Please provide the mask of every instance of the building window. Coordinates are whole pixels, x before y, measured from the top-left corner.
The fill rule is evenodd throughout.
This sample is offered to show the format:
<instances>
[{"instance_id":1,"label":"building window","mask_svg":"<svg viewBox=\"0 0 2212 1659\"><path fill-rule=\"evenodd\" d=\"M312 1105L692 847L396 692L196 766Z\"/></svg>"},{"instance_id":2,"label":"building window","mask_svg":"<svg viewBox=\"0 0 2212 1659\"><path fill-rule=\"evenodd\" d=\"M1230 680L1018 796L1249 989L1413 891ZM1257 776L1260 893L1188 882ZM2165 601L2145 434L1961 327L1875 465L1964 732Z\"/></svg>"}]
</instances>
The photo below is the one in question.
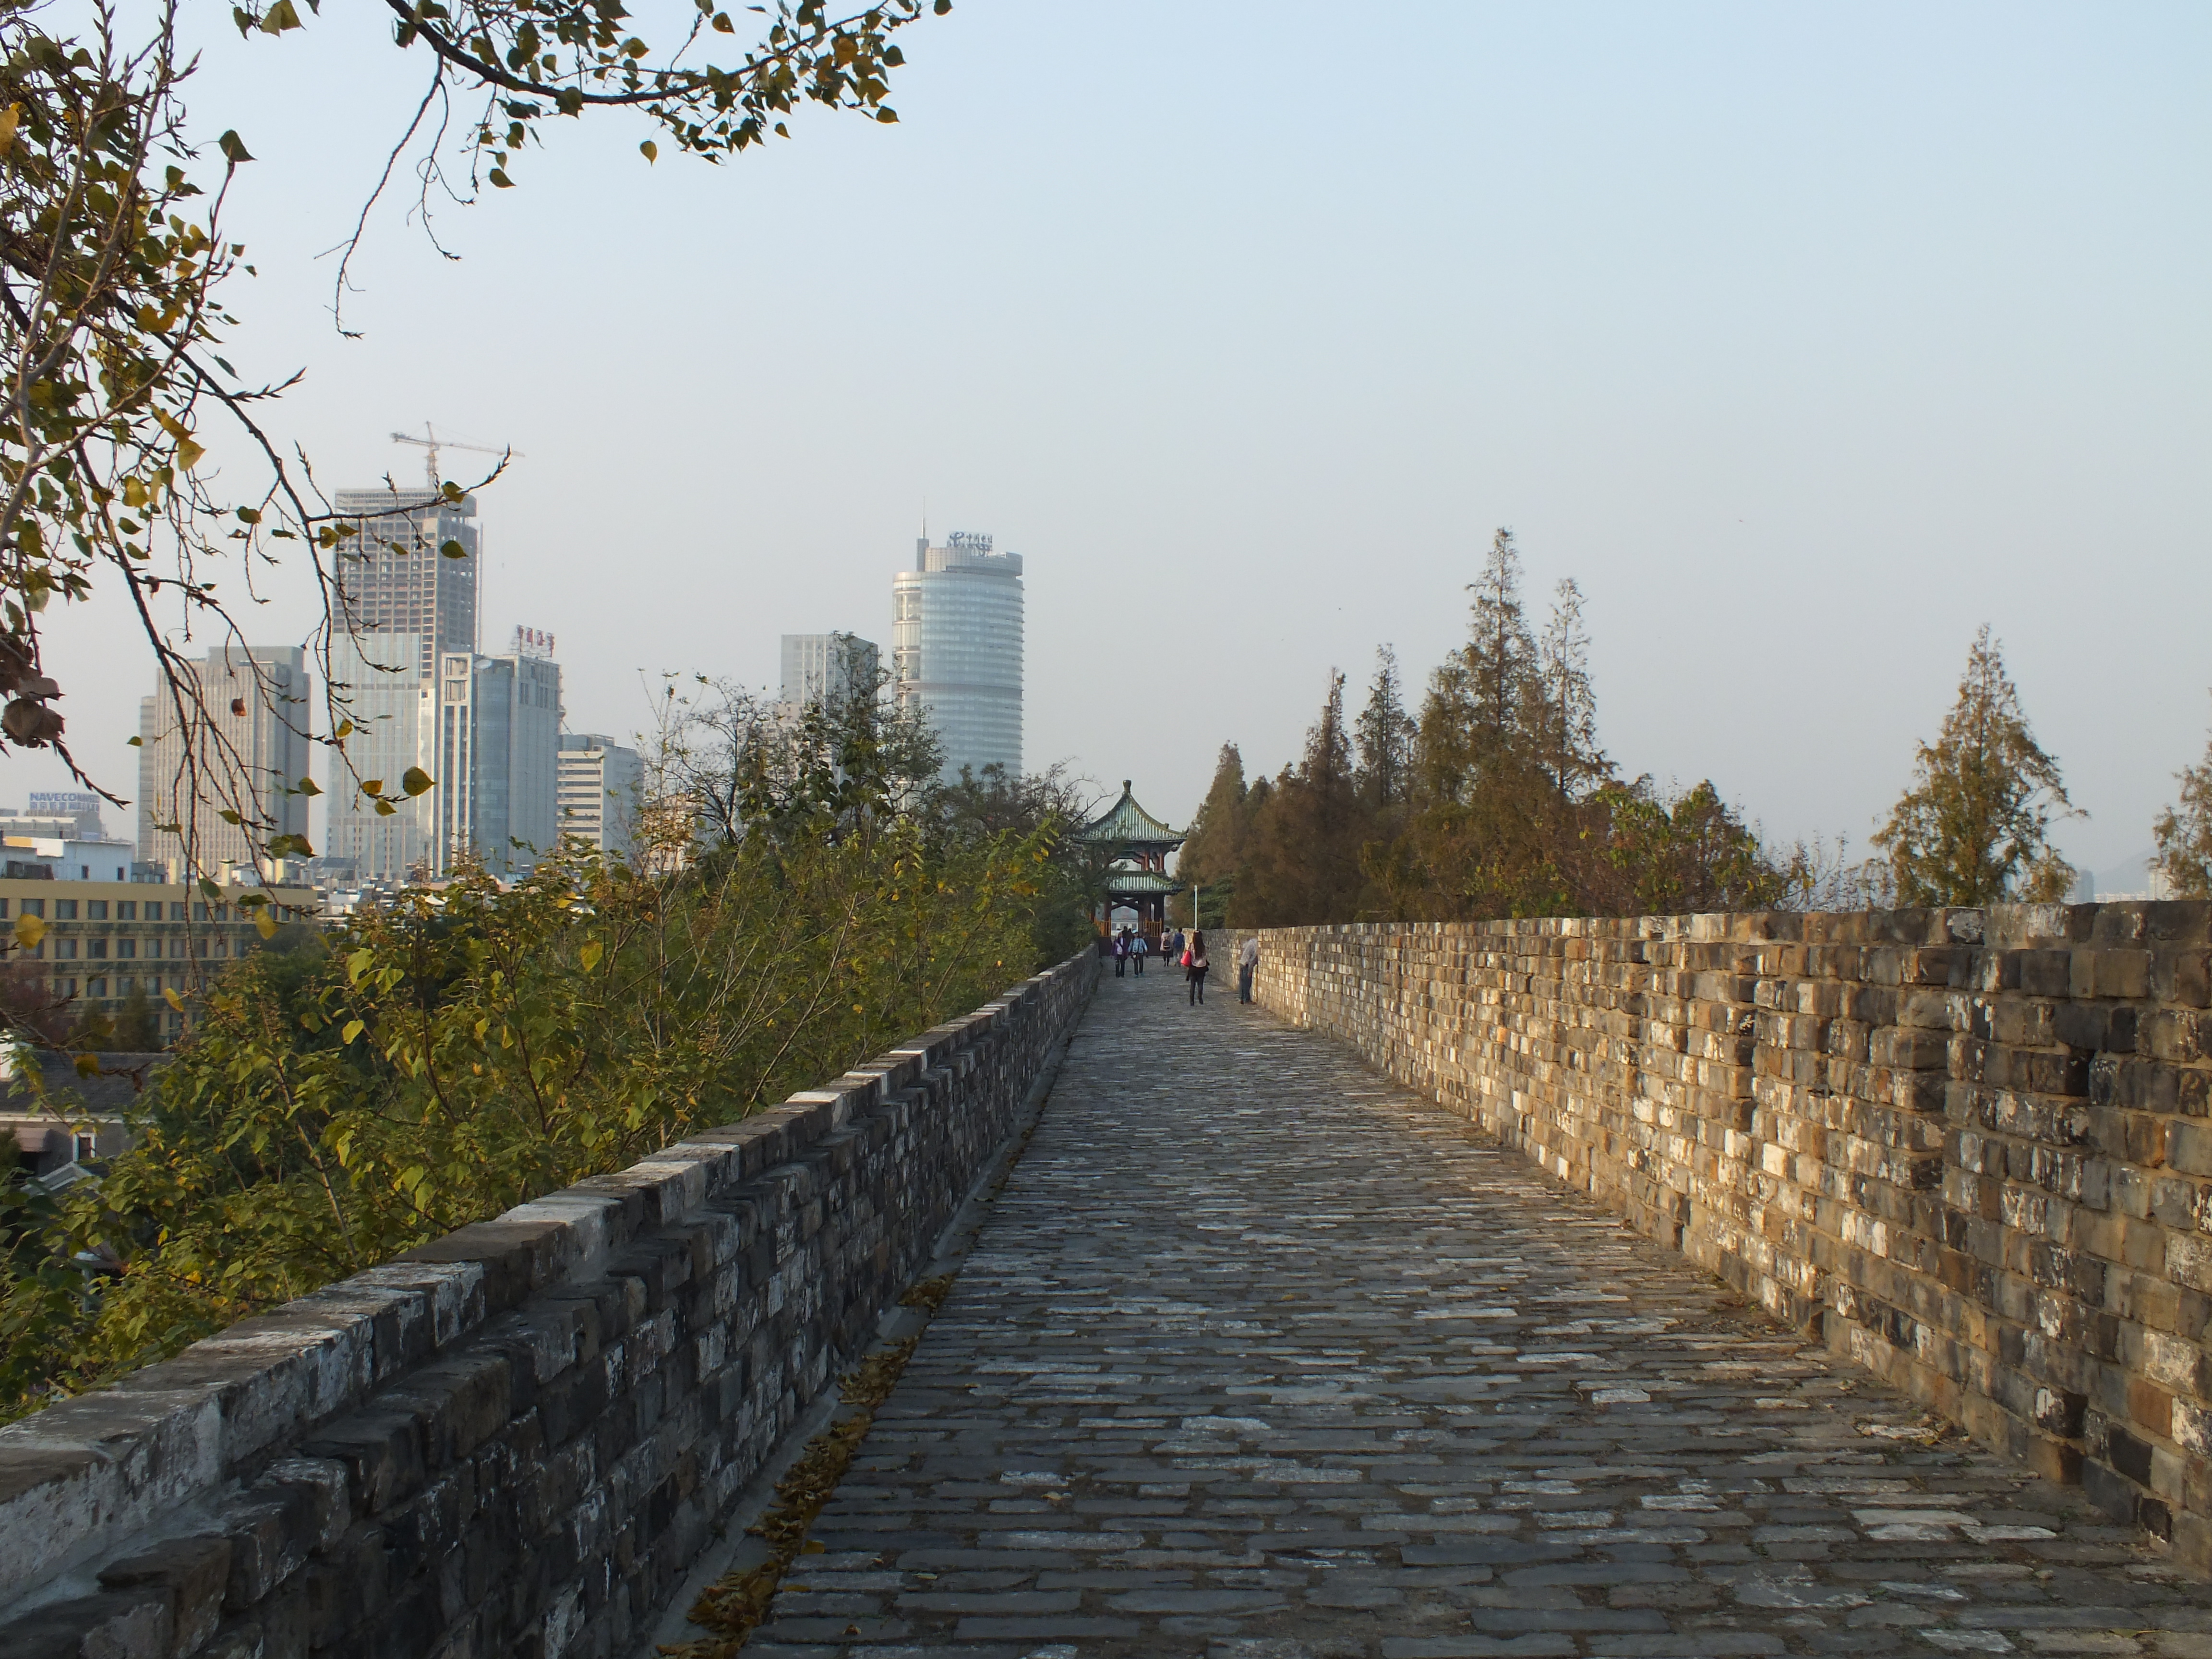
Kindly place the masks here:
<instances>
[{"instance_id":1,"label":"building window","mask_svg":"<svg viewBox=\"0 0 2212 1659\"><path fill-rule=\"evenodd\" d=\"M58 994L68 999L74 999L77 993L77 981L74 979L56 981Z\"/></svg>"},{"instance_id":2,"label":"building window","mask_svg":"<svg viewBox=\"0 0 2212 1659\"><path fill-rule=\"evenodd\" d=\"M137 955L137 940L130 937L116 940L115 954L119 958L135 958Z\"/></svg>"},{"instance_id":3,"label":"building window","mask_svg":"<svg viewBox=\"0 0 2212 1659\"><path fill-rule=\"evenodd\" d=\"M204 938L194 941L193 956L204 958L208 954L208 941Z\"/></svg>"},{"instance_id":4,"label":"building window","mask_svg":"<svg viewBox=\"0 0 2212 1659\"><path fill-rule=\"evenodd\" d=\"M107 920L108 904L106 901L91 900L85 902L85 913L88 920Z\"/></svg>"},{"instance_id":5,"label":"building window","mask_svg":"<svg viewBox=\"0 0 2212 1659\"><path fill-rule=\"evenodd\" d=\"M194 904L194 920L206 922L210 918L210 911L208 904L204 901Z\"/></svg>"},{"instance_id":6,"label":"building window","mask_svg":"<svg viewBox=\"0 0 2212 1659\"><path fill-rule=\"evenodd\" d=\"M94 939L87 941L86 956L91 958L106 958L108 953L108 941L104 939Z\"/></svg>"},{"instance_id":7,"label":"building window","mask_svg":"<svg viewBox=\"0 0 2212 1659\"><path fill-rule=\"evenodd\" d=\"M218 921L228 921L230 918L229 908L228 904L217 904L215 912L215 920Z\"/></svg>"},{"instance_id":8,"label":"building window","mask_svg":"<svg viewBox=\"0 0 2212 1659\"><path fill-rule=\"evenodd\" d=\"M56 920L75 920L77 915L77 902L74 900L57 899L55 908Z\"/></svg>"},{"instance_id":9,"label":"building window","mask_svg":"<svg viewBox=\"0 0 2212 1659\"><path fill-rule=\"evenodd\" d=\"M78 942L74 939L63 939L57 941L56 958L59 960L75 960L78 954Z\"/></svg>"},{"instance_id":10,"label":"building window","mask_svg":"<svg viewBox=\"0 0 2212 1659\"><path fill-rule=\"evenodd\" d=\"M45 913L45 901L41 898L33 898L27 897L21 901L21 915L43 916Z\"/></svg>"},{"instance_id":11,"label":"building window","mask_svg":"<svg viewBox=\"0 0 2212 1659\"><path fill-rule=\"evenodd\" d=\"M116 905L116 915L118 920L125 921L135 921L137 917L137 901L118 901Z\"/></svg>"},{"instance_id":12,"label":"building window","mask_svg":"<svg viewBox=\"0 0 2212 1659\"><path fill-rule=\"evenodd\" d=\"M0 920L7 917L9 914L9 900L3 896L0 896Z\"/></svg>"},{"instance_id":13,"label":"building window","mask_svg":"<svg viewBox=\"0 0 2212 1659\"><path fill-rule=\"evenodd\" d=\"M72 1137L72 1158L80 1163L90 1160L96 1156L97 1148L96 1133L90 1132L75 1132Z\"/></svg>"},{"instance_id":14,"label":"building window","mask_svg":"<svg viewBox=\"0 0 2212 1659\"><path fill-rule=\"evenodd\" d=\"M186 903L180 902L172 902L169 908L170 918L171 921L183 921L187 920Z\"/></svg>"},{"instance_id":15,"label":"building window","mask_svg":"<svg viewBox=\"0 0 2212 1659\"><path fill-rule=\"evenodd\" d=\"M94 979L88 981L87 994L93 998L103 998L106 995L106 981L102 979Z\"/></svg>"}]
</instances>

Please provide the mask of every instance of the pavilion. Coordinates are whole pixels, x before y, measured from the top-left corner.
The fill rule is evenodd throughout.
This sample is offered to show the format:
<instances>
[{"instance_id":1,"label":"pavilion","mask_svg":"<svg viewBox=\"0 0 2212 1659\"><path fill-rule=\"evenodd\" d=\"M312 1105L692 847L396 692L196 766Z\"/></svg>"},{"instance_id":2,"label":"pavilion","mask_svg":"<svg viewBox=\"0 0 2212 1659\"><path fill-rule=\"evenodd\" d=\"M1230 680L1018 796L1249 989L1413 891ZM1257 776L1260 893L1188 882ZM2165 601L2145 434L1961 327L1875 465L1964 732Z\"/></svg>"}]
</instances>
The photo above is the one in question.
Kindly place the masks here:
<instances>
[{"instance_id":1,"label":"pavilion","mask_svg":"<svg viewBox=\"0 0 2212 1659\"><path fill-rule=\"evenodd\" d=\"M1136 910L1140 932L1155 939L1164 928L1167 899L1183 889L1164 872L1167 855L1182 845L1185 836L1153 817L1134 801L1131 781L1125 779L1121 797L1111 809L1084 828L1081 839L1110 860L1105 873L1105 901L1093 919L1102 935L1112 932L1111 914L1120 907Z\"/></svg>"}]
</instances>

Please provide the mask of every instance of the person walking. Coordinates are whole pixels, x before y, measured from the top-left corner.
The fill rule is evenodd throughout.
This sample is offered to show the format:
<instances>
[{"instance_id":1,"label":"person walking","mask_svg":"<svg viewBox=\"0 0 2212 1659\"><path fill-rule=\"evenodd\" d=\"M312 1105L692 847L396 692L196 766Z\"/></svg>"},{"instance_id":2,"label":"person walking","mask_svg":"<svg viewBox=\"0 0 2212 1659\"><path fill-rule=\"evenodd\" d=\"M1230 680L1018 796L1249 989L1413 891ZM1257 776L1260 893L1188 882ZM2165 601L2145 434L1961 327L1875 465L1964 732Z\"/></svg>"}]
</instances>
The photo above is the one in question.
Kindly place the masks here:
<instances>
[{"instance_id":1,"label":"person walking","mask_svg":"<svg viewBox=\"0 0 2212 1659\"><path fill-rule=\"evenodd\" d=\"M1259 946L1255 934L1246 937L1238 951L1238 982L1240 1004L1250 1004L1253 1000L1253 985L1259 958Z\"/></svg>"},{"instance_id":2,"label":"person walking","mask_svg":"<svg viewBox=\"0 0 2212 1659\"><path fill-rule=\"evenodd\" d=\"M1115 977L1120 978L1125 975L1129 949L1128 929L1125 928L1114 938L1113 947Z\"/></svg>"},{"instance_id":3,"label":"person walking","mask_svg":"<svg viewBox=\"0 0 2212 1659\"><path fill-rule=\"evenodd\" d=\"M1189 936L1189 942L1185 957L1190 1004L1194 1006L1202 1005L1204 984L1208 967L1203 931L1194 929Z\"/></svg>"},{"instance_id":4,"label":"person walking","mask_svg":"<svg viewBox=\"0 0 2212 1659\"><path fill-rule=\"evenodd\" d=\"M1132 935L1129 947L1136 977L1142 977L1145 972L1146 958L1148 953L1147 941L1140 932Z\"/></svg>"},{"instance_id":5,"label":"person walking","mask_svg":"<svg viewBox=\"0 0 2212 1659\"><path fill-rule=\"evenodd\" d=\"M1170 962L1187 966L1185 953L1187 948L1186 937L1182 930L1177 927L1168 946L1168 952Z\"/></svg>"}]
</instances>

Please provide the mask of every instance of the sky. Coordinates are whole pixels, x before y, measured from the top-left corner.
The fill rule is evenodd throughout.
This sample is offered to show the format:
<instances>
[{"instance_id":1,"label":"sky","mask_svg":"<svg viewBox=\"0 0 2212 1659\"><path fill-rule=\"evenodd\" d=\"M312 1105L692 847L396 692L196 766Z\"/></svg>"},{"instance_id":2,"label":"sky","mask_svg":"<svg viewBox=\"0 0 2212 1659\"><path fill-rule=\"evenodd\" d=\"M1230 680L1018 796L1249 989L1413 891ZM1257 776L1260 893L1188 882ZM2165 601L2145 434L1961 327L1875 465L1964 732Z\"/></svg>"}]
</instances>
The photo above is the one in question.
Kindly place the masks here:
<instances>
[{"instance_id":1,"label":"sky","mask_svg":"<svg viewBox=\"0 0 2212 1659\"><path fill-rule=\"evenodd\" d=\"M2060 846L2100 871L2136 854L2210 726L2212 452L2212 12L2199 5L1405 4L961 3L904 33L895 126L811 112L784 142L720 167L635 148L650 129L628 115L565 125L513 169L518 187L436 216L440 252L395 197L372 215L340 338L330 314L331 260L428 77L365 5L331 5L281 40L208 35L193 118L248 143L228 222L258 270L231 295L242 371L305 376L273 416L331 487L416 477L422 459L387 434L425 423L520 452L483 501L487 647L522 623L556 634L573 730L635 732L665 672L774 683L780 634L846 629L889 645L890 581L922 528L987 532L1026 562L1026 764L1059 763L1180 823L1201 799L1224 740L1257 773L1292 761L1336 667L1355 705L1386 641L1416 685L1465 635L1468 584L1499 525L1516 532L1533 611L1566 574L1585 592L1602 744L1626 775L1714 785L1774 836L1867 839L1950 704L1975 629L1988 623L2079 808ZM46 618L78 756L127 797L151 654L121 608L98 602ZM311 621L308 585L276 579L254 642L296 642ZM50 757L9 756L0 805L64 781Z\"/></svg>"}]
</instances>

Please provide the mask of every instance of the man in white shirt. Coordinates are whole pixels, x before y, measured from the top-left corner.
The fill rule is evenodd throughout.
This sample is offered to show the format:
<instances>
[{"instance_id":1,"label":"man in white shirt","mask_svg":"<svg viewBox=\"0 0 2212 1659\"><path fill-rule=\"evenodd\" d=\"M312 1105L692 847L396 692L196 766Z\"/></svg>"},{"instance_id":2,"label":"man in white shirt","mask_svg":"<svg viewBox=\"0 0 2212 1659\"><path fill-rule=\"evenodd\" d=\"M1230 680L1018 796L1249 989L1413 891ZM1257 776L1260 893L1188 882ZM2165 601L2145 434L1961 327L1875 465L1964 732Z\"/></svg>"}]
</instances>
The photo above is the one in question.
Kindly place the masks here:
<instances>
[{"instance_id":1,"label":"man in white shirt","mask_svg":"<svg viewBox=\"0 0 2212 1659\"><path fill-rule=\"evenodd\" d=\"M1253 1000L1252 989L1260 953L1256 935L1250 935L1243 941L1238 954L1239 995L1241 1003L1249 1004Z\"/></svg>"}]
</instances>

